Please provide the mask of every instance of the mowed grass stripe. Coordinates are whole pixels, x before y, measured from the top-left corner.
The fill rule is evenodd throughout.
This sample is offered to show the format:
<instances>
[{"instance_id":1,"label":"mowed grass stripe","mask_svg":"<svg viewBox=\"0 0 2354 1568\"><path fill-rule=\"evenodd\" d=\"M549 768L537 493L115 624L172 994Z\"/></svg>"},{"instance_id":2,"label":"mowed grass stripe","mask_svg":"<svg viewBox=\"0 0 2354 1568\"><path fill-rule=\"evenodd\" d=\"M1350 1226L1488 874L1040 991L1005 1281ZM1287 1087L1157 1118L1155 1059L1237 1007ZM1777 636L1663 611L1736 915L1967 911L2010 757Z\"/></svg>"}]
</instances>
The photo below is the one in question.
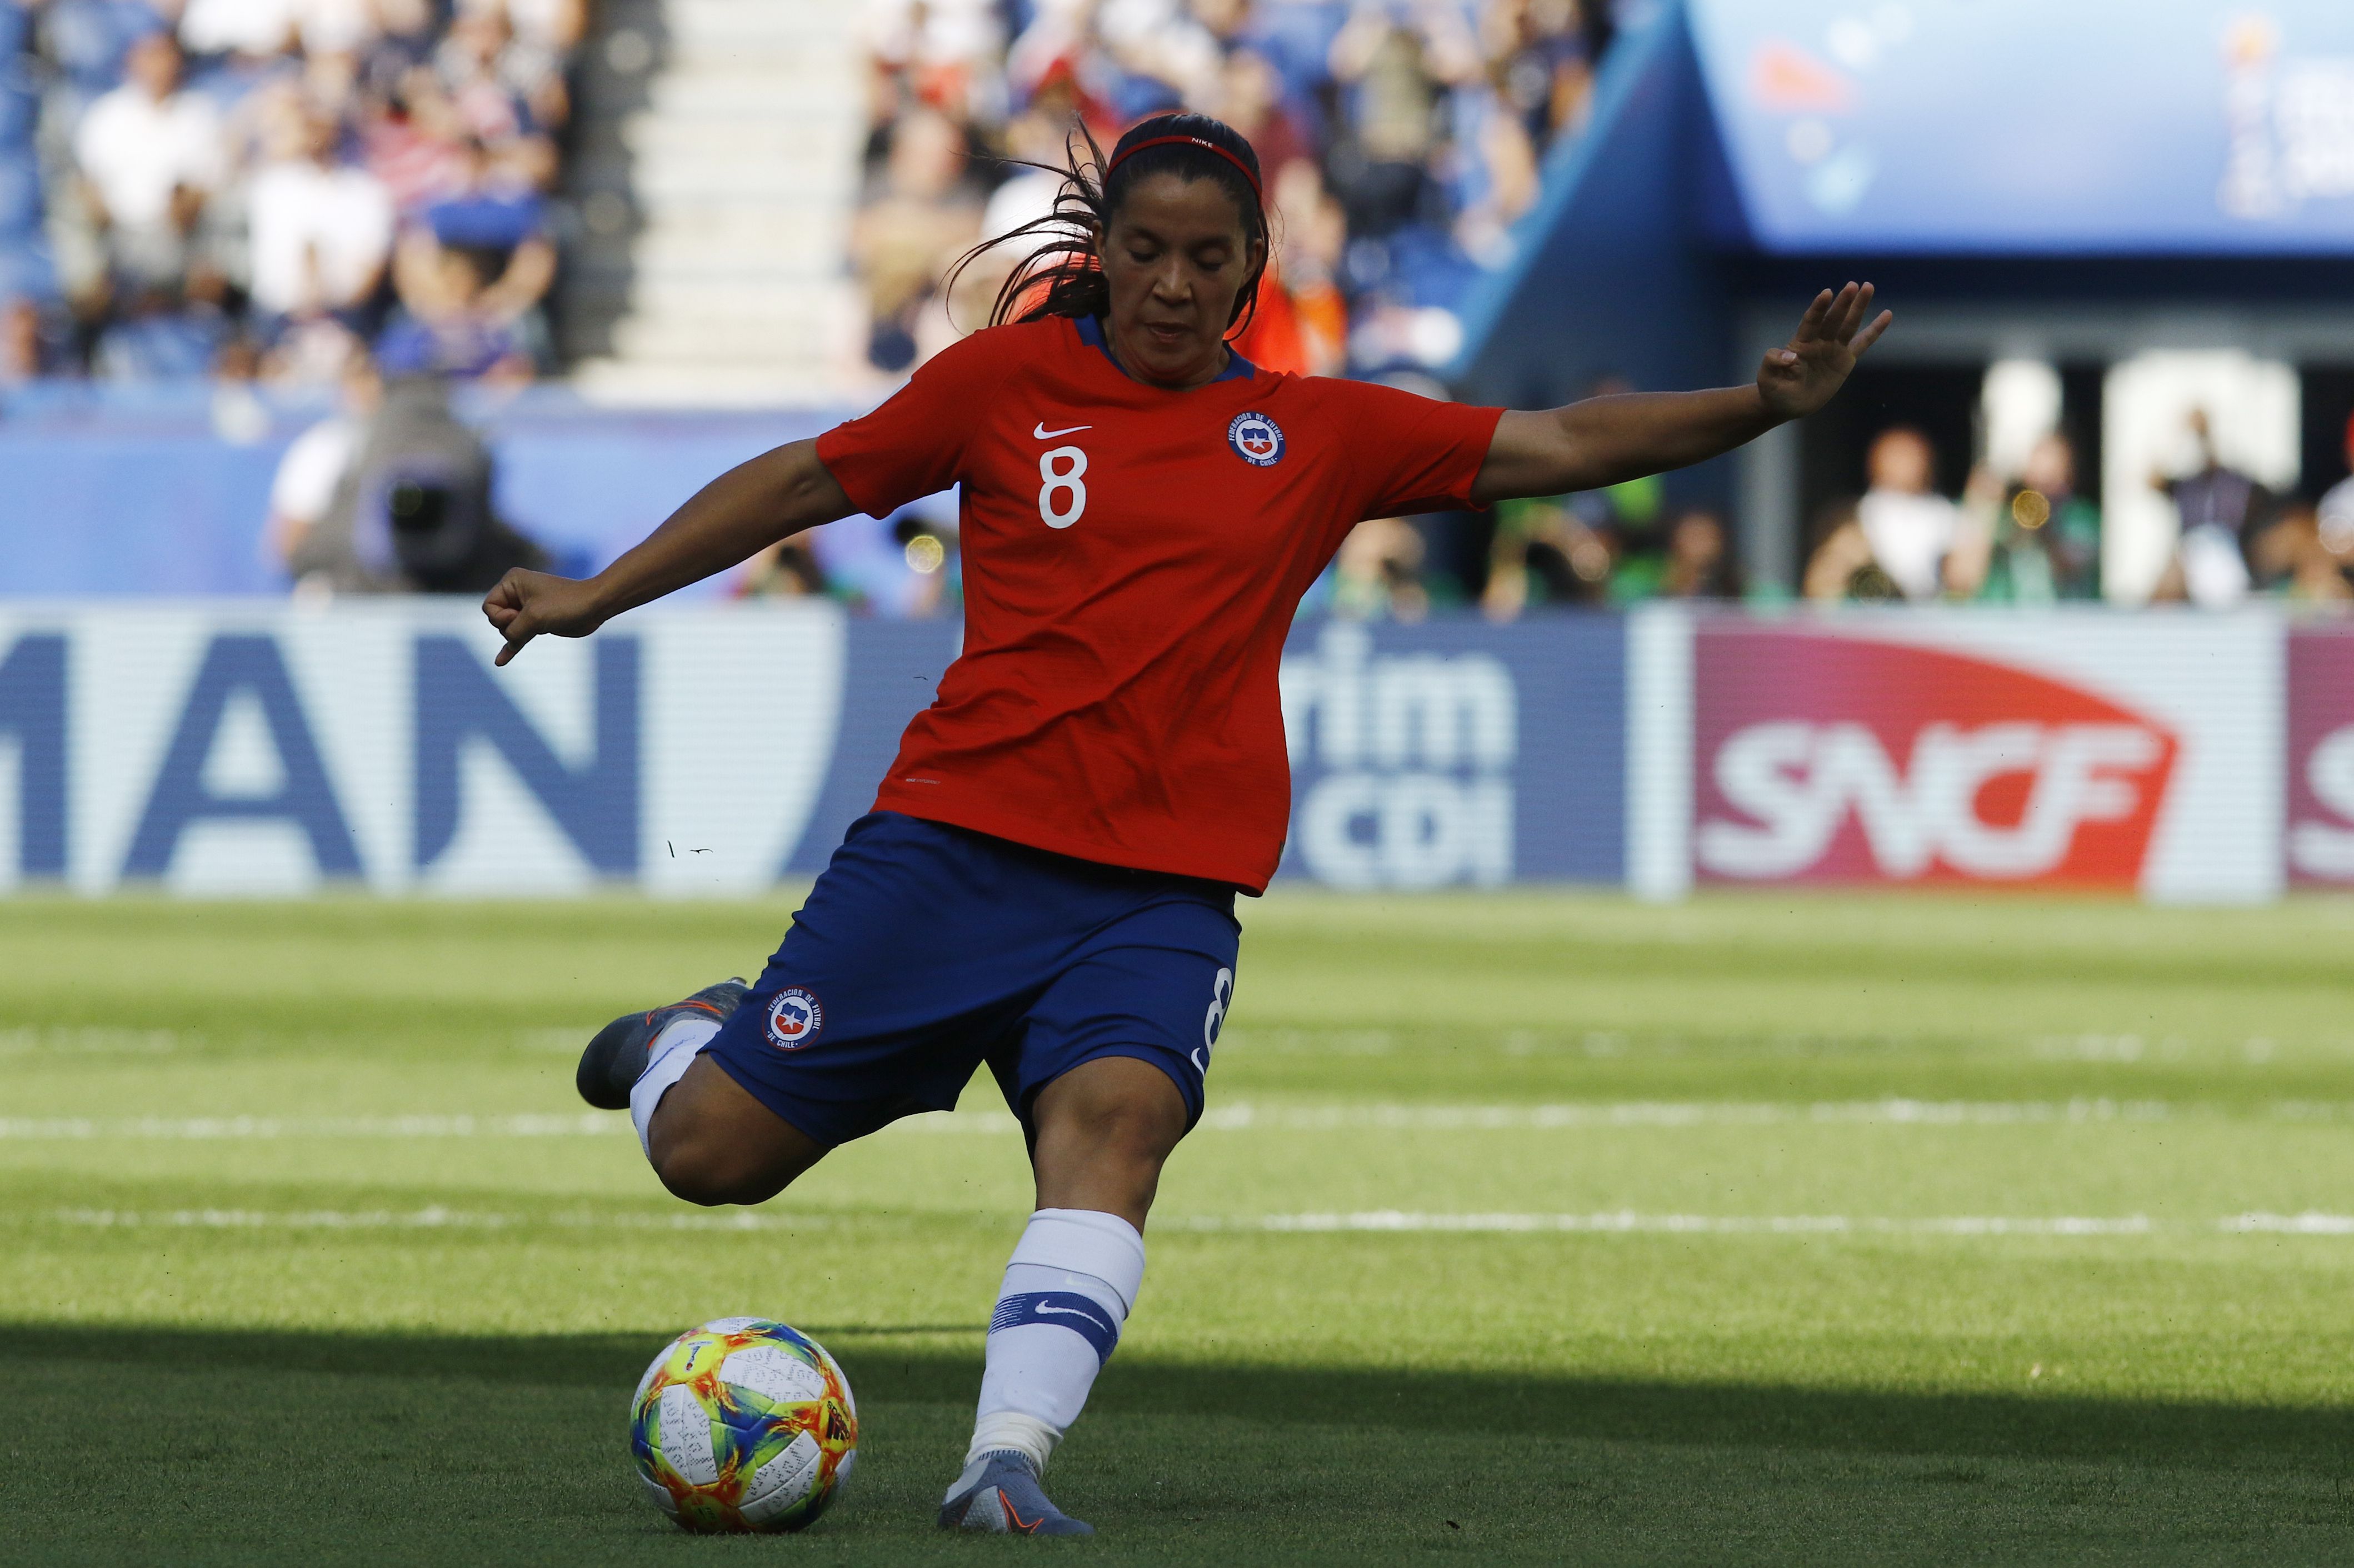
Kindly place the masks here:
<instances>
[{"instance_id":1,"label":"mowed grass stripe","mask_svg":"<svg viewBox=\"0 0 2354 1568\"><path fill-rule=\"evenodd\" d=\"M1862 1124L1935 1127L2168 1120L2188 1116L2246 1114L2243 1105L2091 1099L2016 1102L1888 1100L1792 1104L1739 1102L1637 1102L1538 1105L1231 1104L1205 1110L1196 1133L1286 1133L1372 1130L1466 1132L1813 1124ZM621 1113L587 1111L572 1113L451 1114L386 1117L293 1118L255 1114L181 1118L0 1117L0 1140L194 1140L296 1139L485 1139L618 1136L633 1130ZM882 1135L1015 1135L1021 1122L1007 1111L971 1110L917 1115L891 1124ZM2285 1100L2257 1107L2259 1114L2293 1121L2354 1119L2354 1107Z\"/></svg>"},{"instance_id":2,"label":"mowed grass stripe","mask_svg":"<svg viewBox=\"0 0 2354 1568\"><path fill-rule=\"evenodd\" d=\"M2354 1215L2322 1213L2233 1214L2200 1226L2139 1215L1912 1215L1644 1213L1624 1210L1592 1213L1435 1213L1381 1210L1245 1215L1161 1214L1150 1223L1154 1233L1177 1232L1527 1234L1653 1234L1730 1236L1893 1234L1967 1238L2020 1236L2136 1236L2168 1233L2354 1237ZM240 1207L139 1211L69 1207L43 1214L0 1214L0 1221L101 1228L360 1230L515 1229L544 1225L562 1230L676 1231L794 1234L817 1228L871 1223L870 1217L804 1213L561 1213L544 1214L458 1209L434 1204L412 1210L260 1210Z\"/></svg>"}]
</instances>

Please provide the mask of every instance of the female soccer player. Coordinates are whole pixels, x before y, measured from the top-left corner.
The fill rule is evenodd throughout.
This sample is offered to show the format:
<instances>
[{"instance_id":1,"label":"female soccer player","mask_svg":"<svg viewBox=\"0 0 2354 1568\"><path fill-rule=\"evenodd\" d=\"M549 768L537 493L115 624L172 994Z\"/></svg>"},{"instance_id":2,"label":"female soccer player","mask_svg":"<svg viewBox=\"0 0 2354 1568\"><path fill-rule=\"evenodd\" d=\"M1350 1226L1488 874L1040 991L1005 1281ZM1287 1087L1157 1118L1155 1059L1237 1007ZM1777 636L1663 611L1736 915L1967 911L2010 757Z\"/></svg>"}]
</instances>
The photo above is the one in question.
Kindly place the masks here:
<instances>
[{"instance_id":1,"label":"female soccer player","mask_svg":"<svg viewBox=\"0 0 2354 1568\"><path fill-rule=\"evenodd\" d=\"M1034 249L1000 293L991 325L940 353L875 411L724 473L606 570L585 581L515 570L484 601L510 659L538 634L574 636L810 527L960 485L967 620L963 651L907 734L871 813L854 824L755 986L728 982L608 1026L583 1054L578 1086L591 1104L629 1110L663 1185L699 1204L762 1202L839 1146L912 1112L948 1108L984 1061L1028 1133L1038 1204L1007 1268L988 1337L975 1436L938 1515L942 1526L1045 1534L1092 1533L1045 1499L1039 1478L1134 1306L1146 1259L1142 1231L1164 1160L1202 1114L1204 1077L1235 987L1237 892L1260 894L1278 863L1290 803L1278 664L1299 600L1361 519L1594 489L1715 456L1824 404L1891 319L1869 322L1870 285L1823 292L1748 387L1681 394L1606 397L1536 413L1459 406L1366 383L1264 373L1226 346L1252 308L1269 249L1260 171L1248 143L1218 121L1178 114L1140 123L1102 160L1074 160L1055 221L1025 231Z\"/></svg>"}]
</instances>

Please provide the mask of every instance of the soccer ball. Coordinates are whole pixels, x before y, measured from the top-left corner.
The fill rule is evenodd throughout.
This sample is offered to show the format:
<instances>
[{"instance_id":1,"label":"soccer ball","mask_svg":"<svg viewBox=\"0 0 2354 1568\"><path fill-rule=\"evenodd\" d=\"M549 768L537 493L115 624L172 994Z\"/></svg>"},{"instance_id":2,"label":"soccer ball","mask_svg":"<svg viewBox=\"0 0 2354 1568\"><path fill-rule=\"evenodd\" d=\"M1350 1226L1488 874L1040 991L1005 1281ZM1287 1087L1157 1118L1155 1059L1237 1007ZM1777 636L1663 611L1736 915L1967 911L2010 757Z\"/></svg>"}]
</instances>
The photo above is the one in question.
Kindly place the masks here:
<instances>
[{"instance_id":1,"label":"soccer ball","mask_svg":"<svg viewBox=\"0 0 2354 1568\"><path fill-rule=\"evenodd\" d=\"M856 1411L847 1382L832 1358L816 1342L783 1323L748 1317L715 1319L681 1335L658 1354L639 1384L631 1407L631 1443L636 1467L648 1499L682 1528L695 1532L790 1531L805 1528L823 1512L850 1477L857 1441Z\"/></svg>"}]
</instances>

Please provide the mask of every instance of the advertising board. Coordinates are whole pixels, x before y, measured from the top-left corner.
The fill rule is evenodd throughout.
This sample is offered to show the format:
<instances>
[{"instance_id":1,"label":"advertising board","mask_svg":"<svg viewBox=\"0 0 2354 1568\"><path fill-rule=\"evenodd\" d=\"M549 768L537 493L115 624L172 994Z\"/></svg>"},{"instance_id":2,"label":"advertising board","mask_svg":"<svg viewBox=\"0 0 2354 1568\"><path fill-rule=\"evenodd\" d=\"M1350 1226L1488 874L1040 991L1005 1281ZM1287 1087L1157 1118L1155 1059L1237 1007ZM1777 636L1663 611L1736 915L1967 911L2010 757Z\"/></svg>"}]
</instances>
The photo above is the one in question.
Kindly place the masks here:
<instances>
[{"instance_id":1,"label":"advertising board","mask_svg":"<svg viewBox=\"0 0 2354 1568\"><path fill-rule=\"evenodd\" d=\"M2354 886L2354 628L2302 628L2292 631L2287 639L2286 808L2285 857L2287 876L2293 884Z\"/></svg>"},{"instance_id":2,"label":"advertising board","mask_svg":"<svg viewBox=\"0 0 2354 1568\"><path fill-rule=\"evenodd\" d=\"M1282 870L1342 888L1490 885L1518 880L1618 882L1625 862L1625 631L1617 617L1553 617L1500 627L1471 620L1416 624L1302 621L1288 643L1280 678L1294 787L1293 821Z\"/></svg>"},{"instance_id":3,"label":"advertising board","mask_svg":"<svg viewBox=\"0 0 2354 1568\"><path fill-rule=\"evenodd\" d=\"M337 884L391 893L542 896L620 883L663 895L747 895L821 869L851 821L866 809L909 716L928 704L958 636L951 622L857 620L822 604L639 611L583 642L545 638L504 670L492 666L498 642L471 604L403 599L307 609L279 603L0 607L0 888L39 880L93 894L133 885L205 895L296 894ZM1616 881L1623 864L1623 634L1616 620L1560 620L1499 629L1472 621L1419 628L1302 624L1281 667L1286 722L1298 758L1298 816L1284 874L1352 888L1478 885L1529 878Z\"/></svg>"},{"instance_id":4,"label":"advertising board","mask_svg":"<svg viewBox=\"0 0 2354 1568\"><path fill-rule=\"evenodd\" d=\"M2158 899L2238 900L2267 897L2278 889L2281 629L2264 616L1957 615L1912 610L1784 623L1703 618L1693 630L1691 865L1701 882L2021 885L2136 891Z\"/></svg>"}]
</instances>

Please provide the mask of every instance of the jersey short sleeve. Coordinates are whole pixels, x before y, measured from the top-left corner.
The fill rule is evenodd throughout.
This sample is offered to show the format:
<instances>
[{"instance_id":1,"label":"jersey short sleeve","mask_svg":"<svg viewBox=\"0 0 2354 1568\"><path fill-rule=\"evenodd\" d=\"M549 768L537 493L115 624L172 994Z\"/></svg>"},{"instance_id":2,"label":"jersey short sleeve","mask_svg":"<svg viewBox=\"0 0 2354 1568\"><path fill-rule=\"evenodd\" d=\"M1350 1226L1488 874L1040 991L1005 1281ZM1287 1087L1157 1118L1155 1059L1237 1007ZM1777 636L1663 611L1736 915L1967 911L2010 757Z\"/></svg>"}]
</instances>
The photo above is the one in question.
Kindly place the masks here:
<instances>
[{"instance_id":1,"label":"jersey short sleeve","mask_svg":"<svg viewBox=\"0 0 2354 1568\"><path fill-rule=\"evenodd\" d=\"M995 387L1016 367L1015 334L1001 329L978 333L946 348L918 368L908 383L870 413L827 430L817 439L817 456L856 506L878 519L909 502L945 490L961 479L968 437Z\"/></svg>"},{"instance_id":2,"label":"jersey short sleeve","mask_svg":"<svg viewBox=\"0 0 2354 1568\"><path fill-rule=\"evenodd\" d=\"M1393 387L1361 382L1335 382L1330 387L1341 400L1340 427L1347 430L1352 464L1362 486L1357 510L1360 518L1402 515L1431 511L1472 509L1470 492L1487 455L1503 409L1440 401Z\"/></svg>"}]
</instances>

